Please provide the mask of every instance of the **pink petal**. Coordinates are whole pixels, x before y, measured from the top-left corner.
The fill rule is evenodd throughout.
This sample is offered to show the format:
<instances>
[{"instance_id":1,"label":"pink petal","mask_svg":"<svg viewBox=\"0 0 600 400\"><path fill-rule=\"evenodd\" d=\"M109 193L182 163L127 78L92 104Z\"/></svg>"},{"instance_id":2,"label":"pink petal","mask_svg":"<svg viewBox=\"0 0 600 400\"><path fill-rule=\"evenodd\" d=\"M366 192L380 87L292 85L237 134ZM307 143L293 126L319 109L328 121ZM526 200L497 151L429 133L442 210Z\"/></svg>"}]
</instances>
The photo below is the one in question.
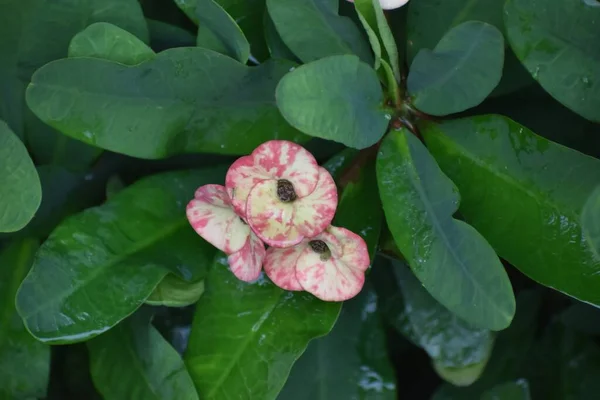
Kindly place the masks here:
<instances>
[{"instance_id":1,"label":"pink petal","mask_svg":"<svg viewBox=\"0 0 600 400\"><path fill-rule=\"evenodd\" d=\"M277 195L277 180L266 180L259 183L252 189L248 198L246 211L247 215L247 220L252 229L266 244L276 247L287 247L292 246L302 241L303 237L293 223L294 213L294 202L290 203L285 203L280 200Z\"/></svg>"},{"instance_id":2,"label":"pink petal","mask_svg":"<svg viewBox=\"0 0 600 400\"><path fill-rule=\"evenodd\" d=\"M229 168L226 178L226 186L236 211L240 216L245 216L246 200L251 189L259 182L266 179L286 179L292 183L297 196L301 197L310 194L316 187L319 174L319 168L314 156L301 146L289 141L279 140L273 140L264 143L256 148L251 155L240 158Z\"/></svg>"},{"instance_id":3,"label":"pink petal","mask_svg":"<svg viewBox=\"0 0 600 400\"><path fill-rule=\"evenodd\" d=\"M236 213L245 218L246 216L246 203L249 192L256 184L266 179L271 178L261 166L254 164L253 155L238 158L229 168L226 177L226 184L227 192L230 198Z\"/></svg>"},{"instance_id":4,"label":"pink petal","mask_svg":"<svg viewBox=\"0 0 600 400\"><path fill-rule=\"evenodd\" d=\"M220 250L228 254L238 251L244 246L250 233L250 227L243 223L233 210L231 203L224 187L220 185L209 184L201 187L196 190L194 199L189 202L186 211L187 217L191 225L199 235Z\"/></svg>"},{"instance_id":5,"label":"pink petal","mask_svg":"<svg viewBox=\"0 0 600 400\"><path fill-rule=\"evenodd\" d=\"M309 245L302 253L296 263L296 277L303 288L317 297L325 301L345 301L357 295L361 290L364 284L364 272L368 267L370 262L366 244L361 237L345 229L330 226L323 234L319 235L311 240L323 240L328 246L332 255L327 259L323 259L321 254L315 253Z\"/></svg>"},{"instance_id":6,"label":"pink petal","mask_svg":"<svg viewBox=\"0 0 600 400\"><path fill-rule=\"evenodd\" d=\"M229 255L228 260L231 270L236 277L242 281L251 282L256 280L260 275L266 252L263 242L253 233L251 233L248 238L244 246L238 251Z\"/></svg>"},{"instance_id":7,"label":"pink petal","mask_svg":"<svg viewBox=\"0 0 600 400\"><path fill-rule=\"evenodd\" d=\"M317 235L324 231L330 224L335 214L338 201L337 187L332 177L326 169L319 167L320 173L318 183L314 191L309 195L299 199L293 203L295 207L295 212L293 222L297 227L301 235L309 238Z\"/></svg>"},{"instance_id":8,"label":"pink petal","mask_svg":"<svg viewBox=\"0 0 600 400\"><path fill-rule=\"evenodd\" d=\"M299 257L308 245L308 241L304 241L294 246L286 248L279 248L271 247L267 250L264 265L264 269L268 277L278 286L283 289L293 291L298 291L303 290L296 277L296 263Z\"/></svg>"}]
</instances>

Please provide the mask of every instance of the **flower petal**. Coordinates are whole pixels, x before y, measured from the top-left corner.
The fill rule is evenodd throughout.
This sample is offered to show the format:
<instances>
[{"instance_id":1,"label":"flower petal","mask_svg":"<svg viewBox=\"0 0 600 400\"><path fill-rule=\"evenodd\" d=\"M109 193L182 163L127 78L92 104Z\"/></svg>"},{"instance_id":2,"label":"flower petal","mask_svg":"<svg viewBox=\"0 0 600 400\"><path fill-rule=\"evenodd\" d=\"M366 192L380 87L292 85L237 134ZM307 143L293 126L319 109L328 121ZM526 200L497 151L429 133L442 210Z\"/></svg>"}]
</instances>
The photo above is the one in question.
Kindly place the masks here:
<instances>
[{"instance_id":1,"label":"flower petal","mask_svg":"<svg viewBox=\"0 0 600 400\"><path fill-rule=\"evenodd\" d=\"M296 277L296 263L299 257L308 245L308 241L304 241L296 245L285 249L272 247L267 250L264 265L264 269L268 277L278 286L283 289L293 291L301 291L303 289Z\"/></svg>"},{"instance_id":2,"label":"flower petal","mask_svg":"<svg viewBox=\"0 0 600 400\"><path fill-rule=\"evenodd\" d=\"M252 229L266 244L276 247L287 247L292 246L300 242L304 238L293 224L294 214L294 203L285 203L280 200L277 195L277 180L266 180L257 184L252 189L248 198L246 211L247 215L247 220Z\"/></svg>"},{"instance_id":3,"label":"flower petal","mask_svg":"<svg viewBox=\"0 0 600 400\"><path fill-rule=\"evenodd\" d=\"M363 287L365 278L364 273L370 263L367 247L363 239L347 229L330 226L327 230L312 240L323 240L329 248L331 255L328 259L322 259L322 255L315 252L309 247L305 249L298 259L296 266L296 277L303 288L317 297L326 301L342 301L347 300L357 295Z\"/></svg>"},{"instance_id":4,"label":"flower petal","mask_svg":"<svg viewBox=\"0 0 600 400\"><path fill-rule=\"evenodd\" d=\"M231 270L236 277L242 281L251 282L256 280L260 275L264 258L265 260L266 251L263 243L255 234L251 232L244 246L238 251L229 255L228 260Z\"/></svg>"},{"instance_id":5,"label":"flower petal","mask_svg":"<svg viewBox=\"0 0 600 400\"><path fill-rule=\"evenodd\" d=\"M326 169L319 167L320 172L318 183L314 191L309 195L299 199L294 202L295 210L293 223L298 229L301 235L308 237L313 237L324 231L330 224L335 214L338 201L337 187L332 177Z\"/></svg>"},{"instance_id":6,"label":"flower petal","mask_svg":"<svg viewBox=\"0 0 600 400\"><path fill-rule=\"evenodd\" d=\"M191 225L198 234L218 249L228 254L238 251L244 246L250 233L250 229L248 225L244 224L236 214L233 209L225 188L224 186L210 184L198 188L195 193L195 198L188 203L186 211L187 217Z\"/></svg>"},{"instance_id":7,"label":"flower petal","mask_svg":"<svg viewBox=\"0 0 600 400\"><path fill-rule=\"evenodd\" d=\"M237 214L245 218L246 216L246 203L250 190L258 183L266 179L272 178L267 173L260 165L255 165L252 155L239 158L231 165L227 172L225 185L235 211Z\"/></svg>"}]
</instances>

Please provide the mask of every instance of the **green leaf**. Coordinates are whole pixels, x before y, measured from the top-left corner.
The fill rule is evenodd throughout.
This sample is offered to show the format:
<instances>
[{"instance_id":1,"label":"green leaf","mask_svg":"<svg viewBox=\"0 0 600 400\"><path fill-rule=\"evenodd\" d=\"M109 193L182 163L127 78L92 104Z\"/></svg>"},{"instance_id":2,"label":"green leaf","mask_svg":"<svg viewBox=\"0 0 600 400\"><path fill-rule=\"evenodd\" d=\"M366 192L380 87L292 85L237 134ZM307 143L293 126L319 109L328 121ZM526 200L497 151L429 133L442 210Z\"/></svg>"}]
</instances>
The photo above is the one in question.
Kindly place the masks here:
<instances>
[{"instance_id":1,"label":"green leaf","mask_svg":"<svg viewBox=\"0 0 600 400\"><path fill-rule=\"evenodd\" d=\"M114 400L142 400L151 399L174 400L197 400L198 396L181 357L151 324L144 314L137 314L129 319L124 321L108 332L91 340L87 344L90 354L90 368L94 384L104 398Z\"/></svg>"},{"instance_id":2,"label":"green leaf","mask_svg":"<svg viewBox=\"0 0 600 400\"><path fill-rule=\"evenodd\" d=\"M470 21L457 26L445 34L433 50L422 49L412 62L407 80L407 87L415 106L423 112L439 116L460 112L476 106L486 98L498 84L501 78L504 60L504 40L499 30L490 24L477 21Z\"/></svg>"},{"instance_id":3,"label":"green leaf","mask_svg":"<svg viewBox=\"0 0 600 400\"><path fill-rule=\"evenodd\" d=\"M578 114L591 121L600 122L600 48L597 44L600 40L600 8L590 6L579 0L508 0L505 6L505 20L507 31L507 36L514 51L523 64L540 85L557 100Z\"/></svg>"},{"instance_id":4,"label":"green leaf","mask_svg":"<svg viewBox=\"0 0 600 400\"><path fill-rule=\"evenodd\" d=\"M329 56L343 54L354 54L367 64L372 64L373 58L369 46L356 25L347 17L338 16L337 2L328 0L267 0L267 9L274 24L283 41L287 46L302 62L307 63Z\"/></svg>"},{"instance_id":5,"label":"green leaf","mask_svg":"<svg viewBox=\"0 0 600 400\"><path fill-rule=\"evenodd\" d=\"M329 57L298 67L282 79L276 90L277 105L284 117L292 126L309 135L338 142L350 147L360 149L368 147L378 142L385 132L391 117L383 107L383 96L380 84L375 71L355 56L347 55Z\"/></svg>"},{"instance_id":6,"label":"green leaf","mask_svg":"<svg viewBox=\"0 0 600 400\"><path fill-rule=\"evenodd\" d=\"M465 219L484 235L501 257L538 282L583 301L599 305L600 265L584 237L580 221L581 210L592 191L600 184L600 161L544 139L510 119L496 115L484 115L447 122L437 125L426 125L422 131L429 149L445 172L457 184L463 199L460 210Z\"/></svg>"},{"instance_id":7,"label":"green leaf","mask_svg":"<svg viewBox=\"0 0 600 400\"><path fill-rule=\"evenodd\" d=\"M169 24L161 21L151 19L147 19L147 22L150 34L150 42L152 49L156 52L160 52L170 48L181 47L193 47L196 43L196 37L188 31L178 26Z\"/></svg>"},{"instance_id":8,"label":"green leaf","mask_svg":"<svg viewBox=\"0 0 600 400\"><path fill-rule=\"evenodd\" d=\"M529 386L527 381L523 379L513 382L509 382L497 385L483 394L480 400L532 400L529 391Z\"/></svg>"},{"instance_id":9,"label":"green leaf","mask_svg":"<svg viewBox=\"0 0 600 400\"><path fill-rule=\"evenodd\" d=\"M41 246L31 272L24 281L17 296L17 308L29 331L39 340L55 344L82 341L104 332L135 311L154 290L167 273L172 272L189 281L196 281L203 278L214 254L214 248L198 236L189 225L185 213L185 207L197 187L204 184L223 181L225 169L219 166L211 169L171 172L148 177L121 191L101 206L89 209L65 220Z\"/></svg>"},{"instance_id":10,"label":"green leaf","mask_svg":"<svg viewBox=\"0 0 600 400\"><path fill-rule=\"evenodd\" d=\"M395 261L392 267L402 294L406 321L401 330L407 337L417 345L425 350L432 359L435 368L442 377L452 383L460 386L472 384L480 375L488 361L493 347L494 335L489 330L472 327L438 302L433 298L404 264Z\"/></svg>"},{"instance_id":11,"label":"green leaf","mask_svg":"<svg viewBox=\"0 0 600 400\"><path fill-rule=\"evenodd\" d=\"M34 165L25 147L21 141L13 132L5 122L0 120L0 232L14 232L24 228L33 217L41 202L41 187L39 178Z\"/></svg>"},{"instance_id":12,"label":"green leaf","mask_svg":"<svg viewBox=\"0 0 600 400\"><path fill-rule=\"evenodd\" d=\"M537 316L541 303L541 297L539 291L527 290L519 293L517 297L517 310L512 324L505 330L498 333L490 360L479 379L471 385L466 387L457 387L447 383L439 387L433 395L431 400L468 400L479 399L485 393L495 388L499 382L514 382L522 386L527 375L527 370L532 365L527 365L531 350L536 340L536 330L532 329L532 321L536 321Z\"/></svg>"},{"instance_id":13,"label":"green leaf","mask_svg":"<svg viewBox=\"0 0 600 400\"><path fill-rule=\"evenodd\" d=\"M134 65L153 58L155 55L154 51L134 35L119 27L109 23L99 22L91 25L73 37L70 43L68 53L70 57L90 57L108 60L118 62L127 65Z\"/></svg>"},{"instance_id":14,"label":"green leaf","mask_svg":"<svg viewBox=\"0 0 600 400\"><path fill-rule=\"evenodd\" d=\"M383 222L383 211L380 203L376 177L375 165L372 161L365 166L354 165L347 182L339 197L339 202L333 224L337 226L341 226L354 232L362 237L367 244L371 261L373 262L379 240Z\"/></svg>"},{"instance_id":15,"label":"green leaf","mask_svg":"<svg viewBox=\"0 0 600 400\"><path fill-rule=\"evenodd\" d=\"M203 48L177 48L161 52L153 59L134 66L128 66L104 60L86 58L64 59L48 64L36 72L27 91L27 104L42 120L69 136L101 148L141 158L162 158L182 152L212 152L222 154L246 154L265 141L273 139L303 140L304 136L287 124L280 115L275 104L274 92L278 79L291 69L292 63L272 60L257 67L247 67L224 55Z\"/></svg>"},{"instance_id":16,"label":"green leaf","mask_svg":"<svg viewBox=\"0 0 600 400\"><path fill-rule=\"evenodd\" d=\"M400 82L401 77L400 75L399 56L397 46L392 32L389 26L379 0L355 0L354 2L359 18L369 37L370 42L375 54L375 68L378 68L378 59L381 55L380 40L386 53L384 59L388 62L393 71L396 82ZM372 34L375 34L375 39L371 38Z\"/></svg>"},{"instance_id":17,"label":"green leaf","mask_svg":"<svg viewBox=\"0 0 600 400\"><path fill-rule=\"evenodd\" d=\"M323 168L327 169L337 183L339 189L339 182L341 178L343 173L352 166L355 165L354 161L358 155L359 151L355 149L350 148L346 148L339 152L327 160L322 166Z\"/></svg>"},{"instance_id":18,"label":"green leaf","mask_svg":"<svg viewBox=\"0 0 600 400\"><path fill-rule=\"evenodd\" d=\"M275 286L262 275L256 283L247 283L240 281L229 271L226 258L218 254L206 280L206 291L198 303L189 344L185 356L186 364L201 398L206 400L215 399L236 398L270 400L275 398L283 386L293 364L304 351L310 339L328 334L337 318L342 303L323 302L305 292L287 292Z\"/></svg>"},{"instance_id":19,"label":"green leaf","mask_svg":"<svg viewBox=\"0 0 600 400\"><path fill-rule=\"evenodd\" d=\"M264 20L264 33L267 46L269 53L272 58L280 58L295 61L299 61L296 57L283 41L278 33L272 20L268 13L269 12L265 12L263 22Z\"/></svg>"},{"instance_id":20,"label":"green leaf","mask_svg":"<svg viewBox=\"0 0 600 400\"><path fill-rule=\"evenodd\" d=\"M293 367L290 376L279 397L282 400L304 400L308 399L321 400L343 399L392 400L397 398L395 373L388 356L385 334L377 304L377 296L368 281L358 296L344 303L340 316L335 326L327 336L312 341L305 352Z\"/></svg>"},{"instance_id":21,"label":"green leaf","mask_svg":"<svg viewBox=\"0 0 600 400\"><path fill-rule=\"evenodd\" d=\"M146 300L146 304L157 306L178 307L184 307L196 303L203 293L205 288L203 279L197 282L188 282L173 274L168 274L159 284L152 293Z\"/></svg>"},{"instance_id":22,"label":"green leaf","mask_svg":"<svg viewBox=\"0 0 600 400\"><path fill-rule=\"evenodd\" d=\"M410 64L421 49L433 49L441 38L451 29L467 21L480 21L493 25L505 34L503 11L504 1L492 0L421 0L411 2L408 8L407 27L407 57ZM505 55L503 75L501 81L491 94L491 96L509 93L534 82L531 77L505 42Z\"/></svg>"},{"instance_id":23,"label":"green leaf","mask_svg":"<svg viewBox=\"0 0 600 400\"><path fill-rule=\"evenodd\" d=\"M247 62L250 55L250 45L244 34L236 22L218 3L213 0L196 0L197 5L196 10L196 15L199 26L196 42L197 46L207 48L229 56L244 64Z\"/></svg>"},{"instance_id":24,"label":"green leaf","mask_svg":"<svg viewBox=\"0 0 600 400\"><path fill-rule=\"evenodd\" d=\"M597 260L600 261L600 186L597 186L591 193L584 205L581 215L581 221L582 231L589 246Z\"/></svg>"},{"instance_id":25,"label":"green leaf","mask_svg":"<svg viewBox=\"0 0 600 400\"><path fill-rule=\"evenodd\" d=\"M0 398L7 399L45 398L49 378L50 366L50 347L39 342L29 335L16 311L14 299L19 285L30 269L38 243L30 238L18 241L14 241L0 252L0 382Z\"/></svg>"},{"instance_id":26,"label":"green leaf","mask_svg":"<svg viewBox=\"0 0 600 400\"><path fill-rule=\"evenodd\" d=\"M453 217L460 202L459 194L454 184L440 169L423 144L404 129L384 138L377 160L377 177L387 223L397 245L417 277L432 296L451 311L475 327L499 330L506 328L512 320L515 309L515 302L510 282L503 267L491 246L486 241L473 227Z\"/></svg>"}]
</instances>

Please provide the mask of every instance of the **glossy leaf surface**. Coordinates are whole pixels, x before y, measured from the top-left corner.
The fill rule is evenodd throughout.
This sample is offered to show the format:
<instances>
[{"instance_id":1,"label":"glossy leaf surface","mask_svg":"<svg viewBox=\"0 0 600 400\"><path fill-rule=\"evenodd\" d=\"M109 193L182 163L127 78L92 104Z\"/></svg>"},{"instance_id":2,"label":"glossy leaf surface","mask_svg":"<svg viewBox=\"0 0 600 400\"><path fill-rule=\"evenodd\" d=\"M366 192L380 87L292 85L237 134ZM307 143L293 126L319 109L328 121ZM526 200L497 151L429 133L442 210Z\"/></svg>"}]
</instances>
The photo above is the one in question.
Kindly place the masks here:
<instances>
[{"instance_id":1,"label":"glossy leaf surface","mask_svg":"<svg viewBox=\"0 0 600 400\"><path fill-rule=\"evenodd\" d=\"M42 342L60 343L82 341L104 332L132 313L142 304L169 271L189 281L202 279L214 254L213 247L199 238L190 226L185 215L185 207L197 187L203 184L222 181L225 171L222 167L213 169L172 172L148 177L130 186L117 194L102 206L89 209L66 220L58 226L40 248L31 272L22 284L17 297L17 307L29 331Z\"/></svg>"},{"instance_id":2,"label":"glossy leaf surface","mask_svg":"<svg viewBox=\"0 0 600 400\"><path fill-rule=\"evenodd\" d=\"M4 121L0 121L0 232L13 232L22 229L33 217L41 202L41 186L38 174L25 146Z\"/></svg>"},{"instance_id":3,"label":"glossy leaf surface","mask_svg":"<svg viewBox=\"0 0 600 400\"><path fill-rule=\"evenodd\" d=\"M411 65L406 87L413 98L413 103L419 110L432 115L442 116L463 111L480 104L498 84L502 75L504 59L504 40L499 30L493 26L479 21L470 21L457 26L446 33L433 50L423 49L418 53Z\"/></svg>"},{"instance_id":4,"label":"glossy leaf surface","mask_svg":"<svg viewBox=\"0 0 600 400\"><path fill-rule=\"evenodd\" d=\"M275 399L285 382L293 364L304 351L310 340L329 333L337 318L342 303L322 302L306 292L289 292L276 287L263 274L255 283L246 283L237 279L230 271L225 257L218 255L205 282L206 290L198 303L189 344L185 356L186 364L201 398L205 399L246 398Z\"/></svg>"},{"instance_id":5,"label":"glossy leaf surface","mask_svg":"<svg viewBox=\"0 0 600 400\"><path fill-rule=\"evenodd\" d=\"M276 96L278 107L285 118L292 126L309 135L342 143L346 146L361 149L368 147L376 143L385 133L390 117L383 108L383 95L379 81L374 70L355 56L347 55L329 57L298 67L283 78L277 87Z\"/></svg>"},{"instance_id":6,"label":"glossy leaf surface","mask_svg":"<svg viewBox=\"0 0 600 400\"><path fill-rule=\"evenodd\" d=\"M344 54L353 54L357 56L364 62L371 64L373 59L367 42L355 24L347 17L339 16L337 2L329 0L267 0L267 8L270 16L279 34L286 45L302 62L306 63L333 55Z\"/></svg>"},{"instance_id":7,"label":"glossy leaf surface","mask_svg":"<svg viewBox=\"0 0 600 400\"><path fill-rule=\"evenodd\" d=\"M580 219L582 209L590 194L600 182L600 161L544 139L508 118L496 115L486 115L447 122L437 125L428 125L422 130L429 149L446 174L457 184L463 198L460 210L465 219L484 235L501 257L538 282L581 300L600 305L600 293L597 289L600 282L600 264L583 235Z\"/></svg>"},{"instance_id":8,"label":"glossy leaf surface","mask_svg":"<svg viewBox=\"0 0 600 400\"><path fill-rule=\"evenodd\" d=\"M402 330L404 334L427 352L441 377L454 384L462 386L471 384L478 378L488 361L493 348L494 338L493 333L486 329L474 328L436 301L425 289L406 265L396 262L393 266L393 270L399 285L403 297L404 311L407 321Z\"/></svg>"},{"instance_id":9,"label":"glossy leaf surface","mask_svg":"<svg viewBox=\"0 0 600 400\"><path fill-rule=\"evenodd\" d=\"M205 288L203 279L197 282L188 282L173 274L167 274L154 290L150 296L146 300L146 304L157 306L178 307L184 307L196 303L203 293Z\"/></svg>"},{"instance_id":10,"label":"glossy leaf surface","mask_svg":"<svg viewBox=\"0 0 600 400\"><path fill-rule=\"evenodd\" d=\"M582 231L586 240L594 254L594 255L600 262L600 185L592 192L586 201L583 208L581 218Z\"/></svg>"},{"instance_id":11,"label":"glossy leaf surface","mask_svg":"<svg viewBox=\"0 0 600 400\"><path fill-rule=\"evenodd\" d=\"M279 78L288 72L293 63L272 60L257 67L247 67L224 55L203 48L177 48L161 52L153 59L134 66L128 66L104 60L83 58L61 60L48 64L36 72L27 92L28 105L40 118L65 134L101 148L141 158L161 158L183 152L211 152L223 154L243 154L251 152L257 145L271 138L301 140L303 136L287 124L280 115L275 104L274 91Z\"/></svg>"},{"instance_id":12,"label":"glossy leaf surface","mask_svg":"<svg viewBox=\"0 0 600 400\"><path fill-rule=\"evenodd\" d=\"M356 297L344 303L340 316L335 326L327 336L312 341L305 352L293 367L290 376L278 398L282 400L303 400L307 399L322 400L339 399L392 400L397 398L394 370L389 360L381 318L377 305L377 295L368 282L362 292Z\"/></svg>"},{"instance_id":13,"label":"glossy leaf surface","mask_svg":"<svg viewBox=\"0 0 600 400\"><path fill-rule=\"evenodd\" d=\"M153 399L176 400L195 400L199 398L189 374L181 357L151 324L144 314L137 314L122 322L108 332L91 340L87 344L90 356L90 369L95 386L106 399L123 400L140 400Z\"/></svg>"},{"instance_id":14,"label":"glossy leaf surface","mask_svg":"<svg viewBox=\"0 0 600 400\"><path fill-rule=\"evenodd\" d=\"M196 16L199 25L196 42L197 46L207 48L229 56L242 63L246 63L250 55L250 45L244 34L233 18L214 0L195 0L197 4L196 9Z\"/></svg>"},{"instance_id":15,"label":"glossy leaf surface","mask_svg":"<svg viewBox=\"0 0 600 400\"><path fill-rule=\"evenodd\" d=\"M30 238L11 243L0 252L0 398L5 399L45 398L50 372L50 347L35 340L27 331L15 308L14 300L19 285L30 269L38 243Z\"/></svg>"},{"instance_id":16,"label":"glossy leaf surface","mask_svg":"<svg viewBox=\"0 0 600 400\"><path fill-rule=\"evenodd\" d=\"M505 6L505 19L508 39L516 55L531 74L547 92L564 105L585 118L600 123L600 48L597 44L600 40L600 8L591 6L580 0L509 0Z\"/></svg>"},{"instance_id":17,"label":"glossy leaf surface","mask_svg":"<svg viewBox=\"0 0 600 400\"><path fill-rule=\"evenodd\" d=\"M406 130L402 130L386 137L381 146L377 161L377 179L387 223L397 245L416 275L430 294L445 307L476 327L497 330L505 329L510 323L514 314L515 303L510 282L503 267L493 249L473 227L452 217L459 207L460 199L456 186L441 170L421 142Z\"/></svg>"},{"instance_id":18,"label":"glossy leaf surface","mask_svg":"<svg viewBox=\"0 0 600 400\"><path fill-rule=\"evenodd\" d=\"M69 45L69 57L90 57L114 61L128 65L134 65L153 58L155 54L153 50L149 47L141 40L134 35L119 27L109 23L99 22L91 25L73 37Z\"/></svg>"}]
</instances>

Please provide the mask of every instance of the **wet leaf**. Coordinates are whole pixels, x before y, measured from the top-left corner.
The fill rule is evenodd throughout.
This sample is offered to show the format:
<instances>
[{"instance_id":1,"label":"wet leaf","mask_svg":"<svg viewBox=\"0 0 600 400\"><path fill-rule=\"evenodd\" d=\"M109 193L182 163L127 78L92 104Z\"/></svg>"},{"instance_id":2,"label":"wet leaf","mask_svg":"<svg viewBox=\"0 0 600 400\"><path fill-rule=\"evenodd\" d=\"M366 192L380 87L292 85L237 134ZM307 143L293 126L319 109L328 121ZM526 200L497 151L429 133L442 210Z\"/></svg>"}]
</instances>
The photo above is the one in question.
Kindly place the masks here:
<instances>
[{"instance_id":1,"label":"wet leaf","mask_svg":"<svg viewBox=\"0 0 600 400\"><path fill-rule=\"evenodd\" d=\"M205 288L203 279L197 282L188 282L173 274L167 274L154 290L150 296L146 300L146 304L157 306L178 307L184 307L196 303L203 293Z\"/></svg>"},{"instance_id":2,"label":"wet leaf","mask_svg":"<svg viewBox=\"0 0 600 400\"><path fill-rule=\"evenodd\" d=\"M412 62L407 80L407 88L413 99L413 103L419 110L432 115L442 116L463 111L478 105L487 97L498 84L502 75L504 59L504 40L499 30L492 25L478 21L470 21L457 26L446 33L432 51L428 49L422 49Z\"/></svg>"},{"instance_id":3,"label":"wet leaf","mask_svg":"<svg viewBox=\"0 0 600 400\"><path fill-rule=\"evenodd\" d=\"M593 253L597 260L600 261L600 185L590 194L583 207L581 218L581 223L583 234Z\"/></svg>"},{"instance_id":4,"label":"wet leaf","mask_svg":"<svg viewBox=\"0 0 600 400\"><path fill-rule=\"evenodd\" d=\"M224 55L203 48L177 48L161 52L153 59L134 66L128 66L103 60L84 58L60 60L45 66L36 72L28 89L27 100L30 107L40 118L65 134L101 148L141 158L163 158L174 154L188 152L212 152L222 154L247 154L259 144L270 139L302 140L304 136L287 124L280 115L275 105L274 90L279 78L285 74L293 64L282 61L271 61L256 67L247 67ZM92 81L88 76L96 76Z\"/></svg>"},{"instance_id":5,"label":"wet leaf","mask_svg":"<svg viewBox=\"0 0 600 400\"><path fill-rule=\"evenodd\" d=\"M432 296L448 309L475 327L496 330L507 328L513 318L515 306L511 284L503 267L493 249L479 232L468 224L452 217L459 207L460 198L455 185L441 170L421 142L405 129L385 137L379 152L377 162L377 179L387 223L397 245L417 277Z\"/></svg>"},{"instance_id":6,"label":"wet leaf","mask_svg":"<svg viewBox=\"0 0 600 400\"><path fill-rule=\"evenodd\" d=\"M329 56L341 54L354 54L367 64L372 64L373 59L369 46L356 25L347 17L339 16L337 3L330 0L267 0L267 9L277 31L285 44L302 62L307 63Z\"/></svg>"},{"instance_id":7,"label":"wet leaf","mask_svg":"<svg viewBox=\"0 0 600 400\"><path fill-rule=\"evenodd\" d=\"M329 57L298 67L283 78L277 87L276 94L277 104L284 117L292 126L309 135L338 142L350 147L361 149L368 147L378 142L386 131L390 117L383 107L383 95L379 81L374 70L354 56L347 55Z\"/></svg>"},{"instance_id":8,"label":"wet leaf","mask_svg":"<svg viewBox=\"0 0 600 400\"><path fill-rule=\"evenodd\" d=\"M484 115L426 126L422 131L429 149L446 174L457 184L463 198L460 210L465 219L484 235L501 257L505 259L528 276L540 283L583 301L600 305L600 292L596 289L600 283L600 264L583 235L580 219L581 211L590 194L600 182L600 161L544 139L508 118L497 115Z\"/></svg>"},{"instance_id":9,"label":"wet leaf","mask_svg":"<svg viewBox=\"0 0 600 400\"><path fill-rule=\"evenodd\" d=\"M14 232L20 230L30 222L41 203L41 187L39 178L34 165L24 145L5 122L0 120L0 232Z\"/></svg>"},{"instance_id":10,"label":"wet leaf","mask_svg":"<svg viewBox=\"0 0 600 400\"><path fill-rule=\"evenodd\" d=\"M225 168L218 167L211 169L171 172L145 178L121 191L101 206L92 208L65 220L55 229L39 250L31 272L21 285L17 297L17 308L29 331L39 340L55 344L86 340L106 331L135 311L154 290L167 273L175 273L185 280L196 281L203 278L214 254L214 248L196 235L185 217L185 206L199 185L223 181Z\"/></svg>"},{"instance_id":11,"label":"wet leaf","mask_svg":"<svg viewBox=\"0 0 600 400\"><path fill-rule=\"evenodd\" d=\"M395 379L395 373L389 359L381 317L377 305L377 295L367 280L365 288L358 296L344 303L340 316L335 326L327 336L312 341L305 352L293 367L287 382L278 398L282 400L303 400L307 399L322 400L341 399L392 400L397 398Z\"/></svg>"},{"instance_id":12,"label":"wet leaf","mask_svg":"<svg viewBox=\"0 0 600 400\"><path fill-rule=\"evenodd\" d=\"M322 302L306 292L287 292L275 286L262 275L256 283L246 283L238 280L229 270L225 256L218 255L205 282L206 290L198 303L189 344L185 357L186 364L201 398L206 399L240 398L275 399L285 382L293 364L304 351L310 340L329 333L337 318L342 303Z\"/></svg>"},{"instance_id":13,"label":"wet leaf","mask_svg":"<svg viewBox=\"0 0 600 400\"><path fill-rule=\"evenodd\" d=\"M35 340L27 331L15 308L14 300L19 285L29 271L38 245L37 241L30 239L26 239L13 242L0 252L0 372L0 399L44 398L46 394L50 370L50 347Z\"/></svg>"},{"instance_id":14,"label":"wet leaf","mask_svg":"<svg viewBox=\"0 0 600 400\"><path fill-rule=\"evenodd\" d=\"M597 44L600 40L600 8L590 6L581 0L508 0L505 6L505 20L508 38L515 53L533 77L549 93L557 100L575 112L591 121L600 122L600 48Z\"/></svg>"},{"instance_id":15,"label":"wet leaf","mask_svg":"<svg viewBox=\"0 0 600 400\"><path fill-rule=\"evenodd\" d=\"M87 344L90 354L90 368L94 384L99 391L106 399L120 400L144 400L152 398L168 400L197 400L198 396L181 357L151 324L145 315L137 314L122 322L108 332L91 340Z\"/></svg>"}]
</instances>

